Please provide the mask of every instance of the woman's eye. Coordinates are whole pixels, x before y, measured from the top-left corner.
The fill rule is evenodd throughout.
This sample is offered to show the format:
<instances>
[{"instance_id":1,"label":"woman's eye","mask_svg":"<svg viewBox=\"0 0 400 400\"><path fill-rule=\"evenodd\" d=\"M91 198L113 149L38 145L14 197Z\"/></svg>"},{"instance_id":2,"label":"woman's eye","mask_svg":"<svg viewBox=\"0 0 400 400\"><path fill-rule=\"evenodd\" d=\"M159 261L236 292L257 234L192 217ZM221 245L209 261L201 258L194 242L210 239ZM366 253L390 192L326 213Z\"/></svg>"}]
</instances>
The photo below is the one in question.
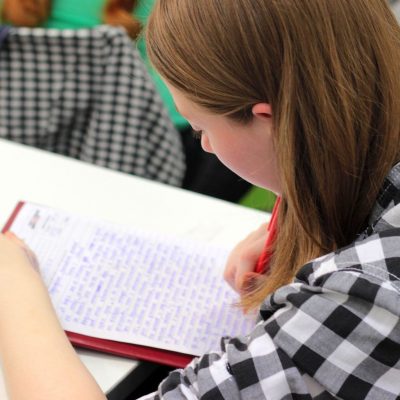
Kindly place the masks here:
<instances>
[{"instance_id":1,"label":"woman's eye","mask_svg":"<svg viewBox=\"0 0 400 400\"><path fill-rule=\"evenodd\" d=\"M201 137L203 133L203 131L201 130L194 130L193 128L192 133L194 138L197 139L201 139Z\"/></svg>"}]
</instances>

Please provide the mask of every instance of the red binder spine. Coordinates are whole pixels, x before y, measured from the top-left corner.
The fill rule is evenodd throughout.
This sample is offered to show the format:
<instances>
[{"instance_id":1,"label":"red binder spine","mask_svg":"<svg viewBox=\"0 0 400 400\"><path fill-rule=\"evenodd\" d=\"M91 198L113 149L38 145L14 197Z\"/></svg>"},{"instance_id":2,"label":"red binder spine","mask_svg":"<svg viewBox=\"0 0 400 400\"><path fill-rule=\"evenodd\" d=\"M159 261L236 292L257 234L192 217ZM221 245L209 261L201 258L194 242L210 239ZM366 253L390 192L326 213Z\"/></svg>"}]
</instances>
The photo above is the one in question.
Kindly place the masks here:
<instances>
[{"instance_id":1,"label":"red binder spine","mask_svg":"<svg viewBox=\"0 0 400 400\"><path fill-rule=\"evenodd\" d=\"M19 201L21 202L18 202L12 213L6 223L1 232L4 233L10 230L10 228L12 225L16 217L22 208L25 203L24 201Z\"/></svg>"}]
</instances>

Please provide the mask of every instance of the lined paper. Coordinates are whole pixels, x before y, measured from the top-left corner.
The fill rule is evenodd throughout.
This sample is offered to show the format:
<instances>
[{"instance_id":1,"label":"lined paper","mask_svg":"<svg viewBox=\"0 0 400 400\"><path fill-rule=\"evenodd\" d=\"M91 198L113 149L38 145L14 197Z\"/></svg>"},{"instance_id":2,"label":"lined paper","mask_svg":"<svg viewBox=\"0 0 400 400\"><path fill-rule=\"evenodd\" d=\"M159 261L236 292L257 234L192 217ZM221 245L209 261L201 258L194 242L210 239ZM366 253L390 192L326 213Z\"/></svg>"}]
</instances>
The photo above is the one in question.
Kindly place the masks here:
<instances>
[{"instance_id":1,"label":"lined paper","mask_svg":"<svg viewBox=\"0 0 400 400\"><path fill-rule=\"evenodd\" d=\"M233 304L238 301L237 294L223 281L222 274L229 250L199 241L188 240L101 221L26 202L13 223L11 230L25 241L37 255L42 275L57 313L65 330L95 337L155 347L195 355L200 355L210 350L218 350L221 336L245 335L250 332L255 322L255 315L244 316Z\"/></svg>"}]
</instances>

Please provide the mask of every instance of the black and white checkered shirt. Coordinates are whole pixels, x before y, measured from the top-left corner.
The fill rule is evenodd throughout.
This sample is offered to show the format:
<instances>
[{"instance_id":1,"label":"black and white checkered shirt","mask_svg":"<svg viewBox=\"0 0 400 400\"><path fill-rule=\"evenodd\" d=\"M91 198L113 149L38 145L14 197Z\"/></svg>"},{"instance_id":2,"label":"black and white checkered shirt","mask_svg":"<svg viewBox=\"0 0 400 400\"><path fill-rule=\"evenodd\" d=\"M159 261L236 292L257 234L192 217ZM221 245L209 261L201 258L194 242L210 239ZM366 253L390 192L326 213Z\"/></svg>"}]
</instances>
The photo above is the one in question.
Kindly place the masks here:
<instances>
[{"instance_id":1,"label":"black and white checkered shirt","mask_svg":"<svg viewBox=\"0 0 400 400\"><path fill-rule=\"evenodd\" d=\"M207 400L230 399L257 399L280 400L299 399L400 400L400 166L399 162L388 176L371 216L369 228L356 241L345 248L312 261L302 268L293 283L281 288L265 300L260 309L261 320L247 337L223 338L221 351L211 352L192 362L186 369L173 372L159 387L159 391L142 399L202 399Z\"/></svg>"},{"instance_id":2,"label":"black and white checkered shirt","mask_svg":"<svg viewBox=\"0 0 400 400\"><path fill-rule=\"evenodd\" d=\"M11 28L3 41L0 53L0 137L23 143L117 170L174 185L181 185L185 169L184 156L179 134L173 126L168 116L135 46L122 29L104 26L91 29L71 30Z\"/></svg>"}]
</instances>

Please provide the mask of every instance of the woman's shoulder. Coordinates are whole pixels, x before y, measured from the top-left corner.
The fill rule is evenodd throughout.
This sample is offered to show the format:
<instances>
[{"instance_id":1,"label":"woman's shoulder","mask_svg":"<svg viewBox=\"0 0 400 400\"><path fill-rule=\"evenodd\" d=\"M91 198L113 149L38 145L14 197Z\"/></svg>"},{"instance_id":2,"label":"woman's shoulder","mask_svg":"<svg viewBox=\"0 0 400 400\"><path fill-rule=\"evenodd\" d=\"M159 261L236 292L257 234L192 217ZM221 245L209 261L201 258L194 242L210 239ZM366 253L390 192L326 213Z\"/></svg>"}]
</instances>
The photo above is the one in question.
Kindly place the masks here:
<instances>
[{"instance_id":1,"label":"woman's shoulder","mask_svg":"<svg viewBox=\"0 0 400 400\"><path fill-rule=\"evenodd\" d=\"M350 292L353 290L350 284L345 283L356 279L362 279L364 283L361 287L365 292L371 291L371 286L383 288L399 295L400 291L400 163L393 167L385 182L369 219L368 227L349 245L311 261L300 270L296 278L298 282L303 282L314 287L329 288L333 280L342 280L346 281L338 288L342 291L346 290Z\"/></svg>"},{"instance_id":2,"label":"woman's shoulder","mask_svg":"<svg viewBox=\"0 0 400 400\"><path fill-rule=\"evenodd\" d=\"M400 315L400 227L393 227L372 234L361 240L357 240L350 245L308 263L298 273L295 280L296 284L304 285L314 291L320 293L334 293L345 298L356 298L373 305L389 311L395 315Z\"/></svg>"},{"instance_id":3,"label":"woman's shoulder","mask_svg":"<svg viewBox=\"0 0 400 400\"><path fill-rule=\"evenodd\" d=\"M342 304L346 304L347 311L351 308L358 309L360 303L365 309L356 312L362 319L372 310L380 313L389 314L395 319L400 318L400 205L392 200L379 214L372 225L353 242L347 246L313 260L309 262L300 269L292 283L282 287L266 299L261 307L261 318L267 320L279 310L288 307L293 307L309 315L313 318L326 312L326 316L337 313L336 308L341 309Z\"/></svg>"},{"instance_id":4,"label":"woman's shoulder","mask_svg":"<svg viewBox=\"0 0 400 400\"><path fill-rule=\"evenodd\" d=\"M314 260L305 265L298 273L296 279L307 283L314 286L323 286L328 278L330 276L339 272L348 274L349 273L368 276L378 281L387 282L394 285L400 291L400 227L390 227L392 228L377 232L372 234L361 240L357 240L348 246Z\"/></svg>"},{"instance_id":5,"label":"woman's shoulder","mask_svg":"<svg viewBox=\"0 0 400 400\"><path fill-rule=\"evenodd\" d=\"M294 282L282 287L265 299L260 310L261 321L253 333L252 340L260 342L261 337L271 339L275 347L290 355L291 360L302 373L312 377L326 391L341 398L351 398L354 388L361 385L366 399L368 393L378 393L372 398L396 398L393 393L399 393L400 383L387 378L398 373L400 318L400 228L392 227L372 234L344 248L311 261L300 270Z\"/></svg>"}]
</instances>

